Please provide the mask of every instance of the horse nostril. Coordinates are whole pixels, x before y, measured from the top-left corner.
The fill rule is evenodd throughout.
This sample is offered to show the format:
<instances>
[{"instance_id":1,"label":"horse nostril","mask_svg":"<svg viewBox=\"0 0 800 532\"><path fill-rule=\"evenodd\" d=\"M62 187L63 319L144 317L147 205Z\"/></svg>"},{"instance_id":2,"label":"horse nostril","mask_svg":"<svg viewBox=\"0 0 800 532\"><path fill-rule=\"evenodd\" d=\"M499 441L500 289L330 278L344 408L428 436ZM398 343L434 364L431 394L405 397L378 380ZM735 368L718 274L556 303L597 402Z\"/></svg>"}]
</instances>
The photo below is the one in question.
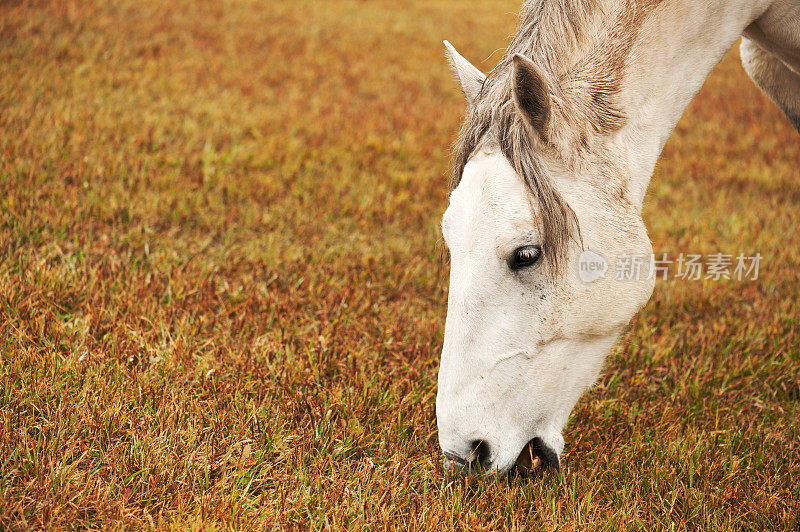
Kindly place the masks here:
<instances>
[{"instance_id":1,"label":"horse nostril","mask_svg":"<svg viewBox=\"0 0 800 532\"><path fill-rule=\"evenodd\" d=\"M484 440L477 440L471 443L472 450L471 455L469 461L474 461L480 464L486 464L490 459L490 451L489 444Z\"/></svg>"},{"instance_id":2,"label":"horse nostril","mask_svg":"<svg viewBox=\"0 0 800 532\"><path fill-rule=\"evenodd\" d=\"M444 467L446 471L456 473L463 478L479 476L488 471L491 465L490 449L489 444L481 440L476 440L470 443L471 450L467 456L463 457L447 451L443 451L444 457Z\"/></svg>"}]
</instances>

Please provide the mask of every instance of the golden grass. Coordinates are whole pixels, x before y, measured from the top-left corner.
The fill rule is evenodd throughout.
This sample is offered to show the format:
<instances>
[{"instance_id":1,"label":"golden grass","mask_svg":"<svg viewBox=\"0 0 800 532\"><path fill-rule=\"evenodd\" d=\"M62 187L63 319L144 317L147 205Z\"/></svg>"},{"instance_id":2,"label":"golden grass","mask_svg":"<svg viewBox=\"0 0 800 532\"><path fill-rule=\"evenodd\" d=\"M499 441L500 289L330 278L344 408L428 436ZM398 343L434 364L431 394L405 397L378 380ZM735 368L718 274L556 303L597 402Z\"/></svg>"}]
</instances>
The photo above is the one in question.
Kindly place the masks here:
<instances>
[{"instance_id":1,"label":"golden grass","mask_svg":"<svg viewBox=\"0 0 800 532\"><path fill-rule=\"evenodd\" d=\"M798 305L800 137L743 73L734 50L716 69L669 141L646 200L646 217L656 252L761 252L763 272L756 283L663 281L611 358L601 382L577 406L567 431L564 474L544 479L465 484L442 475L435 429L434 396L446 298L447 266L440 259L439 217L446 205L449 152L464 106L443 58L443 37L488 71L513 30L519 0L441 1L220 2L124 0L115 2L5 2L0 12L0 527L260 528L274 526L492 529L675 528L797 529L800 494L800 333Z\"/></svg>"}]
</instances>

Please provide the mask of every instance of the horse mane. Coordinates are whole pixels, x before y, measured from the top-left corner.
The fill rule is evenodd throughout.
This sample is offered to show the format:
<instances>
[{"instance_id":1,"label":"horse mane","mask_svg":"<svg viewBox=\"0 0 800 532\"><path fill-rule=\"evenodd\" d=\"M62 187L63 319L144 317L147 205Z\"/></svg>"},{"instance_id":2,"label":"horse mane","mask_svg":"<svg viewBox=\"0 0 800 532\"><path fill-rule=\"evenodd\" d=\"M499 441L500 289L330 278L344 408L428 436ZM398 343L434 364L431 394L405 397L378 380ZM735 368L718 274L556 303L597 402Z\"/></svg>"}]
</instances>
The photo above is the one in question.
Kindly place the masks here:
<instances>
[{"instance_id":1,"label":"horse mane","mask_svg":"<svg viewBox=\"0 0 800 532\"><path fill-rule=\"evenodd\" d=\"M617 100L621 87L624 66L644 17L660 0L528 0L522 7L517 31L500 62L486 77L482 88L465 121L455 145L455 157L450 187L451 191L459 185L465 165L482 142L496 145L512 165L540 206L539 221L543 240L541 248L554 276L565 259L569 237L580 234L576 216L554 187L543 168L539 154L545 151L560 160L569 168L577 168L588 153L603 158L596 148L596 139L621 128L626 120ZM512 92L512 61L516 52L530 58L542 73L551 95L551 116L545 131L538 135L531 130L515 105Z\"/></svg>"}]
</instances>

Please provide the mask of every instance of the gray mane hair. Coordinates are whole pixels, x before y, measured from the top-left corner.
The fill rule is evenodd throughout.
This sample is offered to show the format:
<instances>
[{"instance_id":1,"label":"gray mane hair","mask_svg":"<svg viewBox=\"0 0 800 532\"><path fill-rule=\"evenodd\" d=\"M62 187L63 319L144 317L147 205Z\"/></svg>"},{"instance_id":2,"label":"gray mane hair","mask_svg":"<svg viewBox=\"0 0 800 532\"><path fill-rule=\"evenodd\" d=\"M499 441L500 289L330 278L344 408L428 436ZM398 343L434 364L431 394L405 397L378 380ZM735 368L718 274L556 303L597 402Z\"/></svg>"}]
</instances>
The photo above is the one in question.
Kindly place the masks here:
<instances>
[{"instance_id":1,"label":"gray mane hair","mask_svg":"<svg viewBox=\"0 0 800 532\"><path fill-rule=\"evenodd\" d=\"M545 151L573 169L579 168L587 155L602 160L603 156L595 147L597 138L622 128L625 117L616 101L621 85L625 61L636 38L643 19L660 0L621 0L611 13L603 12L609 3L598 0L529 0L522 8L518 29L499 64L487 75L480 92L465 121L455 145L455 157L450 187L451 191L459 185L466 163L483 143L497 145L540 206L539 220L543 253L554 277L565 260L570 236L580 238L577 217L550 181L537 154ZM551 97L551 116L544 132L533 132L516 107L512 92L513 56L518 52L536 63L545 78ZM612 22L598 25L598 20Z\"/></svg>"}]
</instances>

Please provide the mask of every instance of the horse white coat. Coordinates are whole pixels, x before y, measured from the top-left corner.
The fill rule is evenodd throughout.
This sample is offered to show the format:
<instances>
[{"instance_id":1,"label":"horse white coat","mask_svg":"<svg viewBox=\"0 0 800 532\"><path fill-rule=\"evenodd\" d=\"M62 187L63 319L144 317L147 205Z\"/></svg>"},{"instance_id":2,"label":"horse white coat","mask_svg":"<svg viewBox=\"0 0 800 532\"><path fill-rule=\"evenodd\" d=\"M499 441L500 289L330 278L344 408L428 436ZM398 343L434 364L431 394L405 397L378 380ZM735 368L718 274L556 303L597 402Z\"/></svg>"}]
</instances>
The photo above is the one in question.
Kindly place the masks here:
<instances>
[{"instance_id":1,"label":"horse white coat","mask_svg":"<svg viewBox=\"0 0 800 532\"><path fill-rule=\"evenodd\" d=\"M557 468L564 445L562 430L575 403L597 377L614 342L651 294L655 283L645 266L638 280L616 280L612 272L595 282L583 283L576 273L579 254L587 248L608 258L653 253L641 215L642 201L658 156L681 115L713 67L741 35L741 58L748 73L800 131L800 0L759 1L619 0L531 0L523 6L520 28L500 65L486 77L445 42L468 103L468 116L460 141L462 164L457 169L449 204L442 221L442 231L451 255L450 289L436 405L439 439L446 467L468 475L479 471L504 474L526 460ZM569 208L576 222L556 253L557 237L548 233L548 193ZM508 138L516 132L532 153L516 153ZM536 166L525 179L525 157L535 157Z\"/></svg>"}]
</instances>

